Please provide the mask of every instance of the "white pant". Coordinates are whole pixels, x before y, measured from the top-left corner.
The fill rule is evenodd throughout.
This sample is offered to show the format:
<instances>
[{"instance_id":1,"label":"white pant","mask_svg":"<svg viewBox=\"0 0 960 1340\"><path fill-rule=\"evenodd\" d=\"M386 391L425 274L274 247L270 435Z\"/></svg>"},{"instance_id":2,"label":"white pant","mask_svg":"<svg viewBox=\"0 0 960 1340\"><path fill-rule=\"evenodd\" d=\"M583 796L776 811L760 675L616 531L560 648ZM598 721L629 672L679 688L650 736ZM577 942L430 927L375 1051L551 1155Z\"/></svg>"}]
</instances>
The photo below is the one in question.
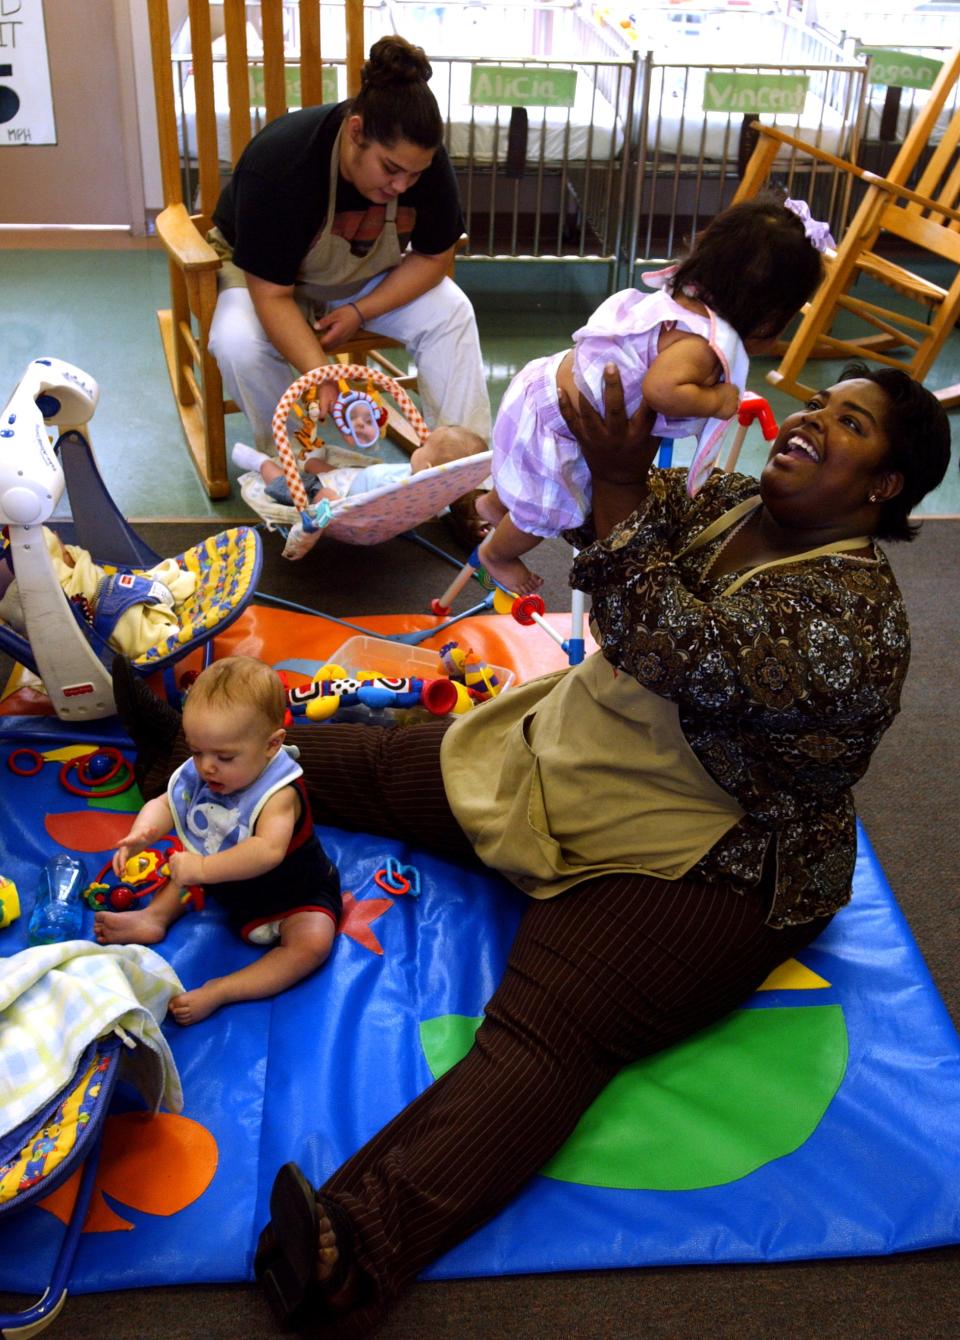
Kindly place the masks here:
<instances>
[{"instance_id":1,"label":"white pant","mask_svg":"<svg viewBox=\"0 0 960 1340\"><path fill-rule=\"evenodd\" d=\"M374 319L371 326L378 333L398 340L410 351L417 368L422 411L428 426L462 425L489 442L491 424L489 399L483 368L475 316L470 300L447 276L438 285L411 302ZM270 342L257 317L247 288L225 288L219 296L210 331L210 348L220 367L226 390L244 412L252 428L257 449L274 453L271 421L279 399L295 377L290 367ZM380 274L352 296L355 302L374 289L385 276ZM343 304L331 301L328 311Z\"/></svg>"}]
</instances>

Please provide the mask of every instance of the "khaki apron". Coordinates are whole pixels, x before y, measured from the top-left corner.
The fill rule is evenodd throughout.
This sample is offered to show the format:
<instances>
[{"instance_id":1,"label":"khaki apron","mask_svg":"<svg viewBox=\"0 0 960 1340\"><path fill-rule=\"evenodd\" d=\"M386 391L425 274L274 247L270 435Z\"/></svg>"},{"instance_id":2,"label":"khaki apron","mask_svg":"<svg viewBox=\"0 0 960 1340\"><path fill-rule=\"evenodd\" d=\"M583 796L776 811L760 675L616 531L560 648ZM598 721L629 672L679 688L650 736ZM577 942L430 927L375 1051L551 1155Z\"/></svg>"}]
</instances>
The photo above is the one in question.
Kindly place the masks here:
<instances>
[{"instance_id":1,"label":"khaki apron","mask_svg":"<svg viewBox=\"0 0 960 1340\"><path fill-rule=\"evenodd\" d=\"M744 815L739 803L710 777L682 733L677 704L652 693L596 653L577 666L529 682L456 719L444 738L441 753L442 776L450 806L480 859L535 898L548 898L591 876L630 872L670 880L682 878ZM868 546L870 537L860 536L750 568L731 580L722 594L729 595L761 571L825 554L840 553ZM761 502L751 497L718 518L680 552L693 552L744 520Z\"/></svg>"},{"instance_id":2,"label":"khaki apron","mask_svg":"<svg viewBox=\"0 0 960 1340\"><path fill-rule=\"evenodd\" d=\"M341 141L346 122L339 129L331 155L327 215L322 229L301 263L295 284L295 297L309 322L324 314L328 302L346 299L363 288L374 277L397 266L402 258L396 219L398 200L394 198L386 204L384 226L371 249L362 256L354 255L349 240L333 234L339 174ZM218 278L219 289L247 286L244 273L233 261L233 250L218 229L212 228L206 237L223 261Z\"/></svg>"}]
</instances>

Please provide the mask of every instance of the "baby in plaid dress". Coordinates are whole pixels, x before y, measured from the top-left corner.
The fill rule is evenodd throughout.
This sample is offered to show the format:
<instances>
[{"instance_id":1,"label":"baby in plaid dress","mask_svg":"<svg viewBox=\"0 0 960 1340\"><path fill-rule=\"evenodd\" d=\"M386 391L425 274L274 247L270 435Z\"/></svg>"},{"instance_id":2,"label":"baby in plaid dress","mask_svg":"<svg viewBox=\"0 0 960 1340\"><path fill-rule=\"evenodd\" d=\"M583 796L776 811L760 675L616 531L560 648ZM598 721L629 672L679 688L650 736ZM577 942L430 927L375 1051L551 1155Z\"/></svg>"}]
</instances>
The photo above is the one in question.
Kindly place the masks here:
<instances>
[{"instance_id":1,"label":"baby in plaid dress","mask_svg":"<svg viewBox=\"0 0 960 1340\"><path fill-rule=\"evenodd\" d=\"M591 506L591 473L559 410L558 390L563 390L575 407L582 395L602 415L604 368L612 362L620 372L628 416L644 402L657 413L653 434L672 438L695 436L718 443L714 422L735 416L752 354L765 352L818 285L822 272L820 253L832 241L824 225L812 220L804 203L767 196L737 204L715 217L681 265L642 277L654 293L628 289L610 296L574 335L573 349L533 360L520 371L506 391L492 431L494 490L477 501L478 514L496 528L479 545L479 561L494 579L509 590L524 595L543 583L520 558L540 541L582 524Z\"/></svg>"}]
</instances>

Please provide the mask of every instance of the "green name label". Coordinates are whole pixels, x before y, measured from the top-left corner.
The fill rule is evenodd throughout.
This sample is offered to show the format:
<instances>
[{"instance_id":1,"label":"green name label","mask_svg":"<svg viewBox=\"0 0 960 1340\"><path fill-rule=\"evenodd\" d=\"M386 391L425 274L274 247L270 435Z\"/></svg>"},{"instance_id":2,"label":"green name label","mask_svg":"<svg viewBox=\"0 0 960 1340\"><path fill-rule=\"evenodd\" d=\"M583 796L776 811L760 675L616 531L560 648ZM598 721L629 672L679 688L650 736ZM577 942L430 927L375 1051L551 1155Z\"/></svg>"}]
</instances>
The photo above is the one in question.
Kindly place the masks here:
<instances>
[{"instance_id":1,"label":"green name label","mask_svg":"<svg viewBox=\"0 0 960 1340\"><path fill-rule=\"evenodd\" d=\"M478 65L473 68L471 77L470 102L474 105L498 105L552 107L571 107L575 102L577 71L572 69L520 68L496 65Z\"/></svg>"},{"instance_id":2,"label":"green name label","mask_svg":"<svg viewBox=\"0 0 960 1340\"><path fill-rule=\"evenodd\" d=\"M703 110L736 113L756 113L767 112L797 114L802 113L809 83L808 76L787 76L740 74L712 70L707 73L704 87Z\"/></svg>"},{"instance_id":3,"label":"green name label","mask_svg":"<svg viewBox=\"0 0 960 1340\"><path fill-rule=\"evenodd\" d=\"M287 65L284 68L286 104L288 108L298 108L302 106L300 71L299 66ZM263 66L250 66L249 71L250 104L257 106L265 106L265 82ZM327 103L337 102L338 98L338 88L337 69L325 66L322 71L322 102Z\"/></svg>"},{"instance_id":4,"label":"green name label","mask_svg":"<svg viewBox=\"0 0 960 1340\"><path fill-rule=\"evenodd\" d=\"M855 54L859 57L871 57L869 80L870 84L925 89L931 88L942 66L942 62L927 56L888 49L857 45Z\"/></svg>"}]
</instances>

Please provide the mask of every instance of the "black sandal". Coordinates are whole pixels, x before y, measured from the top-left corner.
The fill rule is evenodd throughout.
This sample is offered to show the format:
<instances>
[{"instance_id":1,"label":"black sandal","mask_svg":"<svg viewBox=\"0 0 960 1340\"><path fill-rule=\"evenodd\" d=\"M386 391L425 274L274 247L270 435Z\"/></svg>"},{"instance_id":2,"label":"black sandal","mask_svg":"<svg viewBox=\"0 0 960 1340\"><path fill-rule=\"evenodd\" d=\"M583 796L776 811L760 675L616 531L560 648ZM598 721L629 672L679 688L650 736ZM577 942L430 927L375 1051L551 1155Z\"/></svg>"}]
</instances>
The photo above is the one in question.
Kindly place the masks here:
<instances>
[{"instance_id":1,"label":"black sandal","mask_svg":"<svg viewBox=\"0 0 960 1340\"><path fill-rule=\"evenodd\" d=\"M254 1271L278 1320L285 1329L298 1330L324 1314L336 1312L330 1301L349 1281L352 1271L349 1259L352 1234L349 1218L334 1202L323 1199L321 1212L330 1222L336 1238L338 1257L329 1276L323 1282L317 1279L317 1263L320 1208L314 1189L295 1163L287 1163L281 1167L274 1181L270 1199L271 1219L261 1233L254 1261Z\"/></svg>"}]
</instances>

